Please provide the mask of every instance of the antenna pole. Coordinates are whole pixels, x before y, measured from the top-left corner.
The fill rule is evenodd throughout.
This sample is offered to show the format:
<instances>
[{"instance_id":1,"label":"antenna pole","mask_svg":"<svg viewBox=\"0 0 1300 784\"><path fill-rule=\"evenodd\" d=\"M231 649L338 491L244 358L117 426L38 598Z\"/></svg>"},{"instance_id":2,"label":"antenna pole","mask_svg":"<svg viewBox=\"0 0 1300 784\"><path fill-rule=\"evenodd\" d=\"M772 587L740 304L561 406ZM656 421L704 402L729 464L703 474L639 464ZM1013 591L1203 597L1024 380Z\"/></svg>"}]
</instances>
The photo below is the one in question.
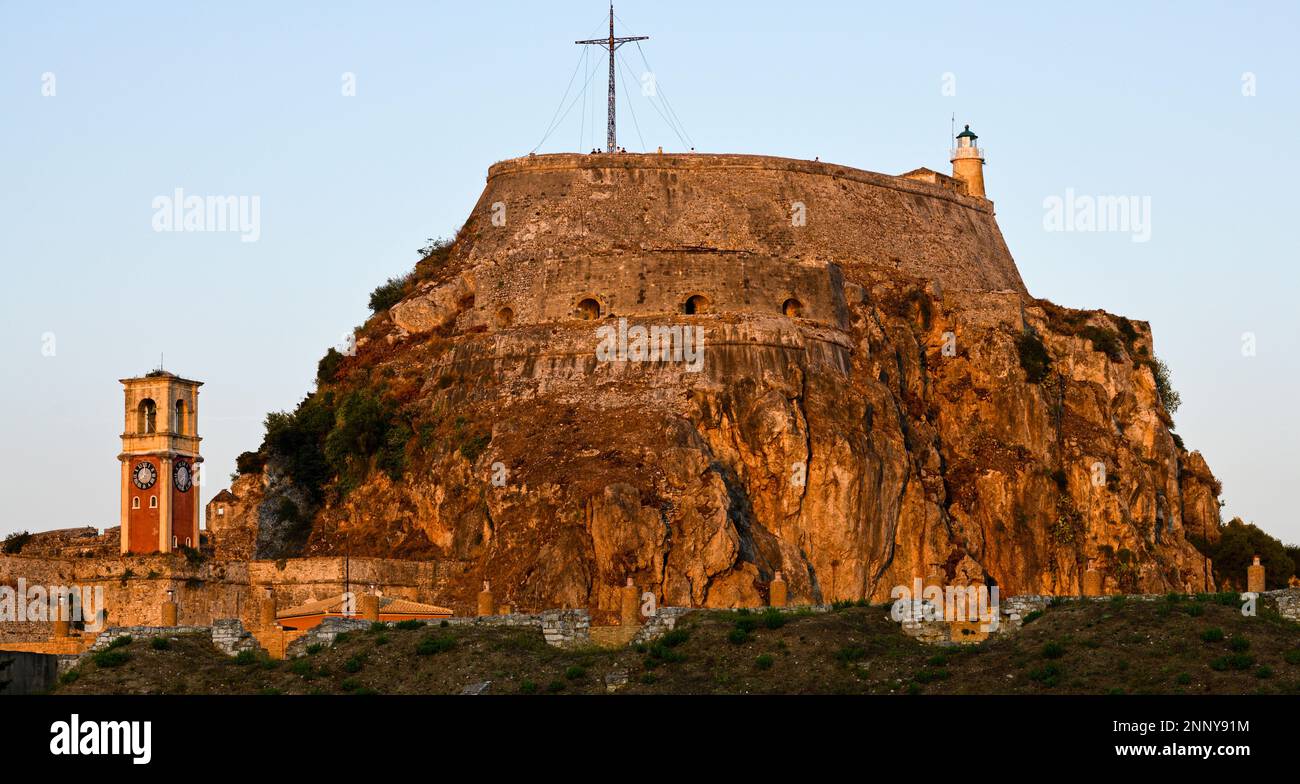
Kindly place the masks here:
<instances>
[{"instance_id":1,"label":"antenna pole","mask_svg":"<svg viewBox=\"0 0 1300 784\"><path fill-rule=\"evenodd\" d=\"M625 43L644 40L648 40L649 36L621 37L615 37L614 22L614 10L611 2L610 9L609 34L608 38L575 41L580 45L597 45L607 49L609 53L608 117L607 126L607 152L612 153L617 152L616 125L616 87L615 54L618 47Z\"/></svg>"}]
</instances>

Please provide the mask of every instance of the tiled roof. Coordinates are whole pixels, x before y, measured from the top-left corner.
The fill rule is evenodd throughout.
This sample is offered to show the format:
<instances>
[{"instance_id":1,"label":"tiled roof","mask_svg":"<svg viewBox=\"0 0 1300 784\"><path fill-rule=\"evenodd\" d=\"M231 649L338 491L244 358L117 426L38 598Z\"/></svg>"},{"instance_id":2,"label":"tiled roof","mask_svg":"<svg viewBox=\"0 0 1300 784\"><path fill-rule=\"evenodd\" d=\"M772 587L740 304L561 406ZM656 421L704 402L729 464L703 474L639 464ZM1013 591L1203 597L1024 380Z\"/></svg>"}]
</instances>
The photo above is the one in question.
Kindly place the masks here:
<instances>
[{"instance_id":1,"label":"tiled roof","mask_svg":"<svg viewBox=\"0 0 1300 784\"><path fill-rule=\"evenodd\" d=\"M379 600L379 610L381 614L422 615L451 616L453 611L447 608L399 598L381 596ZM342 614L344 596L341 594L334 597L315 601L277 612L276 619L287 619L322 614ZM360 602L356 601L353 608L355 612L360 613Z\"/></svg>"}]
</instances>

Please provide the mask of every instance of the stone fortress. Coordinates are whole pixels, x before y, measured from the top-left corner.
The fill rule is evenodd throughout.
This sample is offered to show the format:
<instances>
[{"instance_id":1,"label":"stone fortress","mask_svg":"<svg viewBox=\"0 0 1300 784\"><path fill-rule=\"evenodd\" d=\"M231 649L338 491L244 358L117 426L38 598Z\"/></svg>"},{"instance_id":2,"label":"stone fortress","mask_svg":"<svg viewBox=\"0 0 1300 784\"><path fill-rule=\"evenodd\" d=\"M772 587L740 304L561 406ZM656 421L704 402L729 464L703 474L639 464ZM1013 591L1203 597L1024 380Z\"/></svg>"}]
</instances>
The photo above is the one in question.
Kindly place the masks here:
<instances>
[{"instance_id":1,"label":"stone fortress","mask_svg":"<svg viewBox=\"0 0 1300 784\"><path fill-rule=\"evenodd\" d=\"M821 162L743 155L618 153L534 155L497 163L447 262L366 325L334 385L341 392L376 376L409 390L405 404L413 410L464 412L459 422L490 421L487 451L447 450L396 482L378 474L314 512L308 544L288 557L265 557L283 499L301 497L282 472L249 472L210 501L201 533L196 491L185 476L200 462L196 383L163 373L125 380L121 528L101 535L75 530L35 536L18 554L0 556L0 584L89 585L103 588L109 627L210 626L234 618L279 656L304 632L284 622L291 610L358 593L362 618L392 620L380 608L399 598L411 612L534 620L559 641L588 621L542 614L562 607L624 627L624 643L642 623L634 598L647 591L662 608L824 605L836 600L887 600L891 588L923 577L927 585L998 585L1005 596L1213 590L1208 564L1186 540L1194 532L1210 536L1219 524L1218 485L1201 458L1175 440L1153 376L1150 328L1100 311L1067 311L1028 294L984 192L983 153L969 127L955 140L952 177L924 168L894 177ZM623 319L645 326L695 324L707 335L704 371L695 376L669 362L597 362L592 327ZM0 625L0 647L74 655L97 638L54 623ZM1035 379L1016 348L1027 334L1051 357L1052 374ZM485 481L495 465L509 468L503 487ZM1122 338L1103 352L1096 336L1113 332ZM1097 464L1112 477L1095 483Z\"/></svg>"}]
</instances>

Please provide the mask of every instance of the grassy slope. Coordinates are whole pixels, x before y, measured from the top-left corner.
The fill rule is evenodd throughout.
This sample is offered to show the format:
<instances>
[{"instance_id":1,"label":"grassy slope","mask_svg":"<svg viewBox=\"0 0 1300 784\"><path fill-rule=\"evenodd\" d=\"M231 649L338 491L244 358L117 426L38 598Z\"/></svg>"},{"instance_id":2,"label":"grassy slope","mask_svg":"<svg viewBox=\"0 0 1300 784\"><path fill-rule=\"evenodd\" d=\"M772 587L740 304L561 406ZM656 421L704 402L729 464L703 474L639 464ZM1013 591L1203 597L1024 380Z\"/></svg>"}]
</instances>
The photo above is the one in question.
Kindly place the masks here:
<instances>
[{"instance_id":1,"label":"grassy slope","mask_svg":"<svg viewBox=\"0 0 1300 784\"><path fill-rule=\"evenodd\" d=\"M684 618L669 644L646 649L562 651L545 645L536 630L424 628L359 633L295 662L258 661L240 664L218 653L204 636L176 637L168 650L155 650L147 640L127 645L130 661L112 668L87 662L57 693L322 693L447 694L474 682L493 681L489 693L604 693L604 674L622 670L631 676L622 693L1113 693L1300 693L1300 626L1274 617L1245 618L1236 606L1182 599L1157 602L1064 603L1016 632L979 646L948 648L925 647L902 635L883 607L855 607L821 615L788 616L780 628L768 628L762 616L750 616L751 631L738 631L736 614L700 612ZM419 643L430 637L455 639L450 649L420 655ZM1216 628L1226 633L1223 641L1204 642L1202 632ZM1234 637L1249 641L1248 650L1233 650ZM771 657L766 668L758 657Z\"/></svg>"}]
</instances>

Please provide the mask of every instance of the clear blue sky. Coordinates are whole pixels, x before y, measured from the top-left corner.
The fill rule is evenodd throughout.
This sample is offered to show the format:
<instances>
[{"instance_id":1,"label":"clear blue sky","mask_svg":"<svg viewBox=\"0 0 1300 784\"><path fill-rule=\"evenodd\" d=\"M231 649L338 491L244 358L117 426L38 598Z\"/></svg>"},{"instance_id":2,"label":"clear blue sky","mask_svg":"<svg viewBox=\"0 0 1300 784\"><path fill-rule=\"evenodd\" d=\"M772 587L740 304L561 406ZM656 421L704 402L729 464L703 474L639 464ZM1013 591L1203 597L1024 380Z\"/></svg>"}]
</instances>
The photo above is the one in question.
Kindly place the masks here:
<instances>
[{"instance_id":1,"label":"clear blue sky","mask_svg":"<svg viewBox=\"0 0 1300 784\"><path fill-rule=\"evenodd\" d=\"M454 233L476 200L491 162L529 152L540 141L582 52L572 41L602 34L602 3L23 3L0 3L0 362L1 531L117 523L122 377L146 372L164 352L168 369L204 381L200 410L211 495L222 486L237 453L258 445L265 412L292 407L311 388L316 360L365 316L368 291L412 266L424 238ZM619 4L620 33L651 35L643 51L697 149L821 159L893 174L924 165L946 171L950 116L973 125L988 153L987 182L1004 233L1032 293L1071 307L1096 307L1149 322L1184 400L1177 429L1225 483L1226 514L1251 519L1285 540L1300 541L1294 502L1300 377L1295 199L1300 102L1296 5L1180 3L715 3L633 0ZM235 233L154 232L152 200L179 187L190 194L259 196L260 239L246 244ZM1043 201L1069 189L1079 194L1150 196L1152 240L1135 244L1126 233L1045 232ZM621 144L641 150L631 107L648 148L682 146L634 84L619 123ZM590 149L604 128L576 107L541 150ZM1241 356L1244 332L1256 334L1257 356ZM643 67L635 47L623 50L636 79ZM343 73L356 74L356 96L342 96ZM596 74L589 98L603 102L603 76ZM1256 95L1241 94L1245 72L1255 74ZM44 334L55 335L55 357L42 356ZM945 73L955 76L956 95L943 95ZM46 73L54 75L54 96L42 95Z\"/></svg>"}]
</instances>

